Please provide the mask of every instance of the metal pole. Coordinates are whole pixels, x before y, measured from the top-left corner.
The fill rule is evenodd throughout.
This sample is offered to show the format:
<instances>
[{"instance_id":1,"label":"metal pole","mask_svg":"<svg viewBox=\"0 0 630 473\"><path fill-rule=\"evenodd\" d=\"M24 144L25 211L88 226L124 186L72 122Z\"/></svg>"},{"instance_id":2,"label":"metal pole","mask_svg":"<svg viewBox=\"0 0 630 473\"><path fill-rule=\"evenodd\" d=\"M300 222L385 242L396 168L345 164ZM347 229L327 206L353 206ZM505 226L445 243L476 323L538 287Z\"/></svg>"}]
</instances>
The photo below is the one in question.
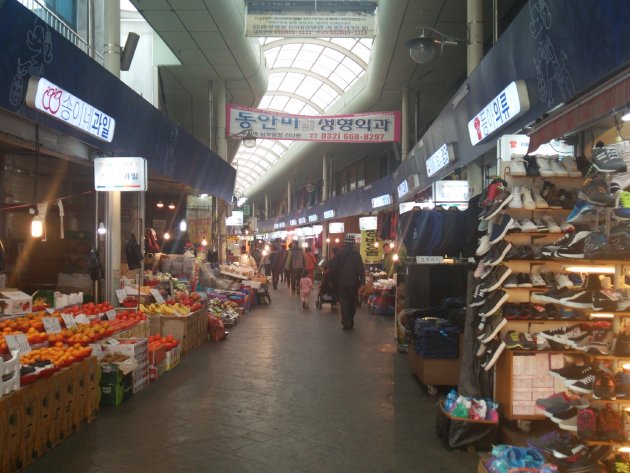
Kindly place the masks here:
<instances>
[{"instance_id":1,"label":"metal pole","mask_svg":"<svg viewBox=\"0 0 630 473\"><path fill-rule=\"evenodd\" d=\"M94 5L94 0L88 0L87 4L88 12L88 48L89 56L94 59L96 57L95 50L95 37L94 14L95 10Z\"/></svg>"},{"instance_id":2,"label":"metal pole","mask_svg":"<svg viewBox=\"0 0 630 473\"><path fill-rule=\"evenodd\" d=\"M498 0L493 0L493 44L496 44L498 40L499 34L498 8Z\"/></svg>"},{"instance_id":3,"label":"metal pole","mask_svg":"<svg viewBox=\"0 0 630 473\"><path fill-rule=\"evenodd\" d=\"M480 62L483 56L483 5L482 0L467 0L468 28L468 40L467 63L467 74L470 75Z\"/></svg>"},{"instance_id":4,"label":"metal pole","mask_svg":"<svg viewBox=\"0 0 630 473\"><path fill-rule=\"evenodd\" d=\"M213 101L216 106L214 113L214 117L216 118L217 128L216 140L217 144L217 153L224 161L229 162L228 157L228 148L226 136L226 118L225 114L226 98L226 88L224 80L217 80L212 82L213 97ZM227 228L225 225L225 220L228 202L221 201L216 204L218 209L217 216L217 229L219 260L222 264L227 258L227 242L225 237L227 236Z\"/></svg>"},{"instance_id":5,"label":"metal pole","mask_svg":"<svg viewBox=\"0 0 630 473\"><path fill-rule=\"evenodd\" d=\"M287 182L287 213L291 212L292 208L292 187L291 182L289 179Z\"/></svg>"},{"instance_id":6,"label":"metal pole","mask_svg":"<svg viewBox=\"0 0 630 473\"><path fill-rule=\"evenodd\" d=\"M401 160L404 161L407 157L409 150L409 89L405 87L402 90L402 124L401 155Z\"/></svg>"}]
</instances>

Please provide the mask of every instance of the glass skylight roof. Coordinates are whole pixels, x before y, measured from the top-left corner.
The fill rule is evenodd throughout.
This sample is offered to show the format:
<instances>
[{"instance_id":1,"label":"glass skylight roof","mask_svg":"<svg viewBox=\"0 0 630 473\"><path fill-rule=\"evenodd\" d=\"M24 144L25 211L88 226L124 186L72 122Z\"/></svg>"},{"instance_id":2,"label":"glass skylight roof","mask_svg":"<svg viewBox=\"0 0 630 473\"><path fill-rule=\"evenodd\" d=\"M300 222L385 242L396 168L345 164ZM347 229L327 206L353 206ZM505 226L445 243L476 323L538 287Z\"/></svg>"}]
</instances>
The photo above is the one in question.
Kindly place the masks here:
<instances>
[{"instance_id":1,"label":"glass skylight roof","mask_svg":"<svg viewBox=\"0 0 630 473\"><path fill-rule=\"evenodd\" d=\"M351 38L260 38L267 63L269 75L267 92L260 102L258 108L300 115L322 115L365 73L370 56L373 40L364 38L357 39ZM278 162L294 142L290 141L258 140L254 148L240 147L234 161L237 171L235 194L242 194L273 165Z\"/></svg>"}]
</instances>

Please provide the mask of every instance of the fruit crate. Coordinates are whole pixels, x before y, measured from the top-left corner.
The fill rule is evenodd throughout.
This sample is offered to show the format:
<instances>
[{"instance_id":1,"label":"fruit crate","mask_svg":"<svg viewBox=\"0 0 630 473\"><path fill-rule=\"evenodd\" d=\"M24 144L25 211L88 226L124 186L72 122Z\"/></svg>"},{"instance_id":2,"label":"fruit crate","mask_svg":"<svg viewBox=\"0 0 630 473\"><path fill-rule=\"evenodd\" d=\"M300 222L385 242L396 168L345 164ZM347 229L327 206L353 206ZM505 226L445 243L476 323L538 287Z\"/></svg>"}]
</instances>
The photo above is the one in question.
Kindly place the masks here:
<instances>
[{"instance_id":1,"label":"fruit crate","mask_svg":"<svg viewBox=\"0 0 630 473\"><path fill-rule=\"evenodd\" d=\"M164 316L159 316L160 329L159 333L163 335L171 334L180 342L182 355L187 353L196 348L206 341L207 327L207 310L202 309L185 316L178 317Z\"/></svg>"},{"instance_id":2,"label":"fruit crate","mask_svg":"<svg viewBox=\"0 0 630 473\"><path fill-rule=\"evenodd\" d=\"M172 370L176 366L177 366L181 360L181 345L178 346L166 352L166 370L168 371Z\"/></svg>"}]
</instances>

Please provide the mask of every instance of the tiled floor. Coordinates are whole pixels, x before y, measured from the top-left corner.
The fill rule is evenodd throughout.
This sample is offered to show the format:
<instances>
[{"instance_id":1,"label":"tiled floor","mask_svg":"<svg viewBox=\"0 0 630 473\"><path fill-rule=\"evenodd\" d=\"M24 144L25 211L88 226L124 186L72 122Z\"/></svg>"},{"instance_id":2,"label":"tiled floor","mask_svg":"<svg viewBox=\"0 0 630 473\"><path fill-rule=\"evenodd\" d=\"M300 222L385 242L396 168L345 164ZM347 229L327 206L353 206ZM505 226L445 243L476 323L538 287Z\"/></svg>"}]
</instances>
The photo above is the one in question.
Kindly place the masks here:
<instances>
[{"instance_id":1,"label":"tiled floor","mask_svg":"<svg viewBox=\"0 0 630 473\"><path fill-rule=\"evenodd\" d=\"M408 472L475 472L476 458L473 454L445 451L434 434L435 399L427 397L422 387L411 375L404 355L397 353L393 345L393 322L391 318L370 315L364 307L357 312L354 331L341 331L339 316L326 305L323 310L303 310L298 298L289 296L286 286L272 292L272 305L255 308L243 317L224 342L206 344L185 357L180 366L119 407L103 409L95 422L64 442L28 469L28 473L149 472L274 472L326 472L397 473Z\"/></svg>"}]
</instances>

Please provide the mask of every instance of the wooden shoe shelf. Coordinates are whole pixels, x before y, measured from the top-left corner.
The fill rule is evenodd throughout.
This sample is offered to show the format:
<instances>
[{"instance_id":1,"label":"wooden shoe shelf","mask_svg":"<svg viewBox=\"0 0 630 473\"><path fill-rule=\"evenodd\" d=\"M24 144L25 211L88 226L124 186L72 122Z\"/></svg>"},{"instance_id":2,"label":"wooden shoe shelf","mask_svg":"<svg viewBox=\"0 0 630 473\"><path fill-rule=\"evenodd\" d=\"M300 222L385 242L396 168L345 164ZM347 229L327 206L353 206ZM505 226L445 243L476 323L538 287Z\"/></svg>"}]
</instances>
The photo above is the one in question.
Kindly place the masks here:
<instances>
[{"instance_id":1,"label":"wooden shoe shelf","mask_svg":"<svg viewBox=\"0 0 630 473\"><path fill-rule=\"evenodd\" d=\"M575 355L588 356L611 364L615 373L623 360L629 361L630 357L620 357L612 355L590 355L584 352L575 350L557 351L545 351L514 349L505 349L495 366L495 400L499 403L501 416L510 420L527 421L536 421L546 419L543 413L535 408L535 400L566 389L562 380L550 376L542 371L562 367L567 356ZM615 273L610 275L614 286L618 288L626 287L623 280L624 266L630 266L630 261L619 260L549 259L503 260L514 273L522 272L529 273L537 266L545 266L547 272L565 272L565 266L601 265L615 267ZM630 318L626 322L624 318L630 316L630 311L615 311L610 319L592 319L586 320L510 319L502 331L502 336L509 330L534 333L553 328L580 323L589 323L605 320L611 321L614 331L618 333L622 324L627 323L630 328ZM556 190L560 188L577 191L582 183L582 178L556 177L512 177L505 165L510 162L499 161L498 168L506 181L510 190L515 186L524 186L541 188L545 180L555 184ZM515 232L506 234L505 239L513 245L542 245L553 242L562 237L563 233L523 232ZM506 207L503 211L517 220L540 217L546 213L552 215L558 224L569 214L570 210L562 209L513 209ZM548 291L546 287L517 287L504 289L508 295L508 303L531 302L532 293ZM614 404L620 412L630 404L630 399L606 401L593 400L593 405ZM630 445L630 441L623 444L611 442L587 442L592 445ZM575 309L589 314L589 310Z\"/></svg>"}]
</instances>

